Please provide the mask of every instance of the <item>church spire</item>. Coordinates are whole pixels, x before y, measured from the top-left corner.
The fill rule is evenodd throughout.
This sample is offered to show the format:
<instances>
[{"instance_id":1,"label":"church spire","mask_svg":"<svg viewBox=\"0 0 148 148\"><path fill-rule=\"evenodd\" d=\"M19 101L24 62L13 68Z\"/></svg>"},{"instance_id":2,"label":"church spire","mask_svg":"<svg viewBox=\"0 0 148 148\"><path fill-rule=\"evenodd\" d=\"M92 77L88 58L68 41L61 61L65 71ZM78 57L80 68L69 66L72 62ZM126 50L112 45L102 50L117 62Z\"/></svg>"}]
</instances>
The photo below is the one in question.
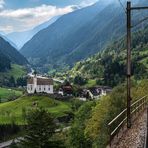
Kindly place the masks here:
<instances>
[{"instance_id":1,"label":"church spire","mask_svg":"<svg viewBox=\"0 0 148 148\"><path fill-rule=\"evenodd\" d=\"M33 74L35 75L36 78L37 74L37 71L35 69Z\"/></svg>"}]
</instances>

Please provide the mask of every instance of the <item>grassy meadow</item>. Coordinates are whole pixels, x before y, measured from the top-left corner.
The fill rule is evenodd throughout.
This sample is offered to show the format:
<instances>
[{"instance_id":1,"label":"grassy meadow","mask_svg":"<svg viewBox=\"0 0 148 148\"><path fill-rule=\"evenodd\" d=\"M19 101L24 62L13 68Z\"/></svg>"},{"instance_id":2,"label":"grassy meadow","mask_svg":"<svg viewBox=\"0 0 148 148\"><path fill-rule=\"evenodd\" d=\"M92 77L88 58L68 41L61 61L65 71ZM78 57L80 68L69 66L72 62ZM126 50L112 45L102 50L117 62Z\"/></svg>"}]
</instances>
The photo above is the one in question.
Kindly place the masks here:
<instances>
[{"instance_id":1,"label":"grassy meadow","mask_svg":"<svg viewBox=\"0 0 148 148\"><path fill-rule=\"evenodd\" d=\"M46 96L23 96L25 97L21 97L14 101L7 102L5 103L1 103L0 106L0 124L6 124L14 122L17 124L21 125L25 124L25 120L24 118L28 110L35 108L36 106L41 107L48 110L54 117L60 117L66 115L66 113L71 112L71 107L69 103L68 102L58 101L53 99ZM38 105L33 105L36 104Z\"/></svg>"},{"instance_id":2,"label":"grassy meadow","mask_svg":"<svg viewBox=\"0 0 148 148\"><path fill-rule=\"evenodd\" d=\"M3 103L1 102L6 102L11 99L15 97L19 97L23 94L22 91L12 89L6 88L4 88L0 87L0 102Z\"/></svg>"}]
</instances>

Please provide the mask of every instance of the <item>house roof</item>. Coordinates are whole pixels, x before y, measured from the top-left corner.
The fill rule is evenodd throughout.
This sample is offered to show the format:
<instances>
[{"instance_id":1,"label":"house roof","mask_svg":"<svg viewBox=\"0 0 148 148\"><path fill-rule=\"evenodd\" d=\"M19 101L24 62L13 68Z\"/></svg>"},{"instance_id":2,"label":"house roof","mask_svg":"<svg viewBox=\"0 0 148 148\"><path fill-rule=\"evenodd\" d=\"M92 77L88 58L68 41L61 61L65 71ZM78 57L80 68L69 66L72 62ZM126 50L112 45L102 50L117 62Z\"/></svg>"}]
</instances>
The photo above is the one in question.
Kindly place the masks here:
<instances>
[{"instance_id":1,"label":"house roof","mask_svg":"<svg viewBox=\"0 0 148 148\"><path fill-rule=\"evenodd\" d=\"M45 78L47 79L43 78L45 79L41 78L37 78L37 85L53 85L53 80L51 79Z\"/></svg>"},{"instance_id":2,"label":"house roof","mask_svg":"<svg viewBox=\"0 0 148 148\"><path fill-rule=\"evenodd\" d=\"M53 85L53 79L42 77L44 78L40 77L37 77L37 85ZM34 84L33 77L29 77L27 81L27 84Z\"/></svg>"}]
</instances>

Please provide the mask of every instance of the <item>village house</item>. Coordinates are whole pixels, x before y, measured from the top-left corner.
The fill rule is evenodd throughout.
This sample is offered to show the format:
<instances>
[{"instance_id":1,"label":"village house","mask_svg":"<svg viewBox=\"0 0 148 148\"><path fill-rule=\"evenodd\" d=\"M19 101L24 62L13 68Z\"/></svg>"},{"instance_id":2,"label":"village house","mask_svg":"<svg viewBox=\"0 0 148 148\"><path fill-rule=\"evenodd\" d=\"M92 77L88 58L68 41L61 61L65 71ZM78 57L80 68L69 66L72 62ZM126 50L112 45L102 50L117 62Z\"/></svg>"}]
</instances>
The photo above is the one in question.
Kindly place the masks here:
<instances>
[{"instance_id":1,"label":"village house","mask_svg":"<svg viewBox=\"0 0 148 148\"><path fill-rule=\"evenodd\" d=\"M58 94L62 95L63 96L72 96L73 94L73 89L72 85L68 82L66 84L62 85L60 89L59 90Z\"/></svg>"},{"instance_id":2,"label":"village house","mask_svg":"<svg viewBox=\"0 0 148 148\"><path fill-rule=\"evenodd\" d=\"M81 99L80 97L81 100L92 99L98 99L103 96L105 96L113 90L109 87L105 86L97 86L99 87L94 87L87 89L83 89L81 93L81 97L80 95Z\"/></svg>"},{"instance_id":3,"label":"village house","mask_svg":"<svg viewBox=\"0 0 148 148\"><path fill-rule=\"evenodd\" d=\"M89 93L90 91L90 95L92 99L98 99L103 96L105 96L113 90L109 87L107 86L100 86L96 87L90 88Z\"/></svg>"},{"instance_id":4,"label":"village house","mask_svg":"<svg viewBox=\"0 0 148 148\"><path fill-rule=\"evenodd\" d=\"M27 81L27 90L28 94L41 93L53 94L53 79L45 77L39 76L37 76L36 74L34 75L29 76L28 80Z\"/></svg>"}]
</instances>

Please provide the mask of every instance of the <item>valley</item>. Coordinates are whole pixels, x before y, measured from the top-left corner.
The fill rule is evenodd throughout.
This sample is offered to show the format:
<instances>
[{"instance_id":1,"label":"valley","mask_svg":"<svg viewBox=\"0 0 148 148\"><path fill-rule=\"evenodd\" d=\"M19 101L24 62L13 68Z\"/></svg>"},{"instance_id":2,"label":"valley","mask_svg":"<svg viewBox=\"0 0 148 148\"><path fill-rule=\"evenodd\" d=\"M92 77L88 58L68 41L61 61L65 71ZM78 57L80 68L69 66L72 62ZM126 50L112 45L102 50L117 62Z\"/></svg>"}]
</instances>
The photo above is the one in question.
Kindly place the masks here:
<instances>
[{"instance_id":1,"label":"valley","mask_svg":"<svg viewBox=\"0 0 148 148\"><path fill-rule=\"evenodd\" d=\"M13 141L12 146L20 147L37 148L45 147L58 148L104 148L108 145L109 139L109 134L108 123L124 110L127 106L127 54L126 31L126 18L123 9L121 9L121 3L113 1L107 2L103 0L98 0L90 5L82 6L67 6L66 8L54 6L51 6L52 14L44 23L38 25L34 20L34 26L28 30L18 32L17 29L12 32L6 33L0 30L0 134L0 143L9 140ZM131 69L130 90L131 104L143 97L148 95L148 25L147 20L137 25L131 32L132 39L131 44ZM24 8L25 18L32 17L29 12L33 9L35 13L44 11L43 16L39 18L44 20L45 10L47 4L43 4L40 8ZM132 16L132 25L136 24L141 18L141 13L143 18L147 17L148 13L136 11ZM147 0L136 0L131 4L134 6L148 5ZM65 12L69 9L67 13L63 13L65 15L59 15L64 8ZM16 143L12 140L21 137ZM123 2L122 8L126 6L126 2ZM52 15L54 11L58 11L56 15ZM16 18L21 22L22 18ZM37 14L33 17L40 17ZM23 25L19 25L20 29Z\"/></svg>"}]
</instances>

